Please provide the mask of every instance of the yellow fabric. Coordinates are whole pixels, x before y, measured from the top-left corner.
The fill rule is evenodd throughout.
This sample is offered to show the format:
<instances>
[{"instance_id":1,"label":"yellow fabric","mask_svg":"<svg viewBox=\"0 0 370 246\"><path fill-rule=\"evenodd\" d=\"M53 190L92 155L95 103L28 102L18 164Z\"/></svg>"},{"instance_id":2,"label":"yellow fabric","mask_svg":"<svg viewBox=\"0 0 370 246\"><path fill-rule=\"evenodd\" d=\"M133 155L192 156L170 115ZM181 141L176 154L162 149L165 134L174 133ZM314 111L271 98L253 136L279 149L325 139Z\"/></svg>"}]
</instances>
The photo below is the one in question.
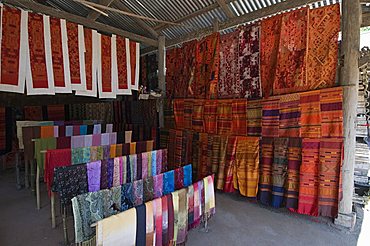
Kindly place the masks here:
<instances>
[{"instance_id":1,"label":"yellow fabric","mask_svg":"<svg viewBox=\"0 0 370 246\"><path fill-rule=\"evenodd\" d=\"M124 212L109 217L102 220L98 221L97 226L97 246L113 246L120 245L131 246L135 246L136 240L136 227L137 222L136 209L132 208Z\"/></svg>"},{"instance_id":2,"label":"yellow fabric","mask_svg":"<svg viewBox=\"0 0 370 246\"><path fill-rule=\"evenodd\" d=\"M132 154L136 154L136 143L134 142L135 143L130 143L130 156Z\"/></svg>"}]
</instances>

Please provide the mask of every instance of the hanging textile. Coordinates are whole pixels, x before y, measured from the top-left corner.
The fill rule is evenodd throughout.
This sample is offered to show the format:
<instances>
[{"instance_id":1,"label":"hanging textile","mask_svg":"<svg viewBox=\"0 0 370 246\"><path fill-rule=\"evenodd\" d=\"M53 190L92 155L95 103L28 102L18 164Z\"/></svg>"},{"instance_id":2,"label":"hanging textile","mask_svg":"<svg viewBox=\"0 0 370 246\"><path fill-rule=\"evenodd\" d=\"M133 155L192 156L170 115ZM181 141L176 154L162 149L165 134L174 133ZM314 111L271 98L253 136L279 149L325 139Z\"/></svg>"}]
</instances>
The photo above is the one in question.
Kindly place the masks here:
<instances>
[{"instance_id":1,"label":"hanging textile","mask_svg":"<svg viewBox=\"0 0 370 246\"><path fill-rule=\"evenodd\" d=\"M199 132L203 132L204 130L203 114L204 110L204 100L194 100L193 104L192 117L192 130Z\"/></svg>"},{"instance_id":2,"label":"hanging textile","mask_svg":"<svg viewBox=\"0 0 370 246\"><path fill-rule=\"evenodd\" d=\"M279 14L266 19L261 20L261 66L260 70L261 76L261 81L262 91L263 97L270 97L273 93L273 87L277 64L277 60L279 51L279 47L281 27L281 23L283 14Z\"/></svg>"},{"instance_id":3,"label":"hanging textile","mask_svg":"<svg viewBox=\"0 0 370 246\"><path fill-rule=\"evenodd\" d=\"M248 100L247 105L247 135L250 136L261 136L262 128L262 101L260 100Z\"/></svg>"},{"instance_id":4,"label":"hanging textile","mask_svg":"<svg viewBox=\"0 0 370 246\"><path fill-rule=\"evenodd\" d=\"M256 197L258 188L259 166L259 137L239 137L238 135L237 139L234 169L233 177L234 187L235 189L239 190L241 195L248 197Z\"/></svg>"},{"instance_id":5,"label":"hanging textile","mask_svg":"<svg viewBox=\"0 0 370 246\"><path fill-rule=\"evenodd\" d=\"M291 94L280 96L279 111L279 137L300 137L300 121L301 113L299 105L300 103L300 96L299 92L294 94Z\"/></svg>"},{"instance_id":6,"label":"hanging textile","mask_svg":"<svg viewBox=\"0 0 370 246\"><path fill-rule=\"evenodd\" d=\"M86 87L80 90L76 90L76 95L96 97L97 95L97 75L96 77L97 69L97 62L98 58L96 53L98 49L98 36L97 31L83 27L83 34L81 38L84 46L84 52L80 56L80 66L84 68L80 73L80 79L82 83L86 85Z\"/></svg>"},{"instance_id":7,"label":"hanging textile","mask_svg":"<svg viewBox=\"0 0 370 246\"><path fill-rule=\"evenodd\" d=\"M207 133L213 134L217 134L217 101L215 100L205 100L204 105L203 119L204 121L204 131Z\"/></svg>"},{"instance_id":8,"label":"hanging textile","mask_svg":"<svg viewBox=\"0 0 370 246\"><path fill-rule=\"evenodd\" d=\"M41 15L33 13L28 13L28 51L27 60L28 66L26 79L27 91L27 95L37 95L48 94L53 95L55 94L53 69L52 64L52 56L50 34L50 17L45 15Z\"/></svg>"},{"instance_id":9,"label":"hanging textile","mask_svg":"<svg viewBox=\"0 0 370 246\"><path fill-rule=\"evenodd\" d=\"M127 51L129 50L129 40L120 36L116 36L116 54L117 64L118 78L118 82L117 95L131 95L130 83L128 83L129 79L129 74L128 69L129 59L128 61L129 56Z\"/></svg>"},{"instance_id":10,"label":"hanging textile","mask_svg":"<svg viewBox=\"0 0 370 246\"><path fill-rule=\"evenodd\" d=\"M307 83L306 72L307 38L307 27L308 7L307 7L289 12L283 15L282 18L280 38L279 45L275 80L274 81L274 95L285 94L300 91L304 91L310 89Z\"/></svg>"},{"instance_id":11,"label":"hanging textile","mask_svg":"<svg viewBox=\"0 0 370 246\"><path fill-rule=\"evenodd\" d=\"M242 86L240 83L238 57L239 59L239 48L238 43L239 35L239 31L235 31L221 36L220 41L220 76L218 84L218 98L238 98L241 96Z\"/></svg>"},{"instance_id":12,"label":"hanging textile","mask_svg":"<svg viewBox=\"0 0 370 246\"><path fill-rule=\"evenodd\" d=\"M58 105L48 105L47 108L47 115L48 120L54 121L58 121L58 120L62 121L65 120L65 106L62 104Z\"/></svg>"},{"instance_id":13,"label":"hanging textile","mask_svg":"<svg viewBox=\"0 0 370 246\"><path fill-rule=\"evenodd\" d=\"M184 102L184 128L187 129L192 129L192 123L193 105L193 99L185 99Z\"/></svg>"},{"instance_id":14,"label":"hanging textile","mask_svg":"<svg viewBox=\"0 0 370 246\"><path fill-rule=\"evenodd\" d=\"M0 86L0 91L24 93L26 73L26 58L25 60L27 49L27 35L28 12L2 5L1 8L2 15L1 16L1 47Z\"/></svg>"},{"instance_id":15,"label":"hanging textile","mask_svg":"<svg viewBox=\"0 0 370 246\"><path fill-rule=\"evenodd\" d=\"M192 84L192 90L195 98L201 98L212 99L217 98L217 87L218 79L219 67L220 33L214 33L204 38L197 43L196 60L195 85Z\"/></svg>"},{"instance_id":16,"label":"hanging textile","mask_svg":"<svg viewBox=\"0 0 370 246\"><path fill-rule=\"evenodd\" d=\"M178 54L180 49L178 48L174 48L167 51L166 52L166 97L169 99L175 98L175 88L176 78L178 71Z\"/></svg>"},{"instance_id":17,"label":"hanging textile","mask_svg":"<svg viewBox=\"0 0 370 246\"><path fill-rule=\"evenodd\" d=\"M36 121L41 121L43 120L43 116L42 107L40 106L25 106L24 109L24 116L25 120Z\"/></svg>"},{"instance_id":18,"label":"hanging textile","mask_svg":"<svg viewBox=\"0 0 370 246\"><path fill-rule=\"evenodd\" d=\"M247 134L247 100L237 100L237 99L232 101L232 118L231 133L234 135L242 136L246 136Z\"/></svg>"},{"instance_id":19,"label":"hanging textile","mask_svg":"<svg viewBox=\"0 0 370 246\"><path fill-rule=\"evenodd\" d=\"M225 160L224 173L224 184L223 191L226 192L232 192L234 191L233 182L233 170L234 168L236 155L237 137L233 136L229 136L227 141L226 152Z\"/></svg>"},{"instance_id":20,"label":"hanging textile","mask_svg":"<svg viewBox=\"0 0 370 246\"><path fill-rule=\"evenodd\" d=\"M140 44L133 41L129 41L130 63L127 65L129 65L130 77L129 81L131 81L131 83L130 88L133 90L138 90L139 88L139 79L140 67L139 69L140 61Z\"/></svg>"},{"instance_id":21,"label":"hanging textile","mask_svg":"<svg viewBox=\"0 0 370 246\"><path fill-rule=\"evenodd\" d=\"M278 97L272 97L262 102L262 136L265 137L279 137L279 120L280 116L279 113L280 105L280 101Z\"/></svg>"},{"instance_id":22,"label":"hanging textile","mask_svg":"<svg viewBox=\"0 0 370 246\"><path fill-rule=\"evenodd\" d=\"M100 58L99 71L98 87L99 91L99 98L116 98L117 78L118 74L113 72L114 71L113 66L112 59L113 55L116 51L115 47L114 38L109 36L98 34L98 42L100 43L99 48L100 48L99 57Z\"/></svg>"},{"instance_id":23,"label":"hanging textile","mask_svg":"<svg viewBox=\"0 0 370 246\"><path fill-rule=\"evenodd\" d=\"M308 37L307 46L307 81L308 89L311 90L320 88L333 87L335 83L338 55L338 34L340 31L340 7L339 3L319 8L310 9L308 13L308 24L307 33Z\"/></svg>"},{"instance_id":24,"label":"hanging textile","mask_svg":"<svg viewBox=\"0 0 370 246\"><path fill-rule=\"evenodd\" d=\"M232 124L233 120L232 113L232 100L218 100L217 109L217 134L221 135L225 134L226 135L230 135L231 133Z\"/></svg>"},{"instance_id":25,"label":"hanging textile","mask_svg":"<svg viewBox=\"0 0 370 246\"><path fill-rule=\"evenodd\" d=\"M261 154L262 158L261 159L260 171L259 184L259 200L262 204L269 205L270 205L271 201L272 181L272 165L274 158L274 147L273 143L274 139L272 138L267 138L263 137L261 141L261 150L262 148Z\"/></svg>"},{"instance_id":26,"label":"hanging textile","mask_svg":"<svg viewBox=\"0 0 370 246\"><path fill-rule=\"evenodd\" d=\"M300 174L300 168L302 160L301 154L302 150L302 140L299 138L289 138L288 151L288 167L285 187L286 187L285 197L286 201L286 208L296 210L298 207L299 188L300 182L299 176Z\"/></svg>"},{"instance_id":27,"label":"hanging textile","mask_svg":"<svg viewBox=\"0 0 370 246\"><path fill-rule=\"evenodd\" d=\"M51 48L52 54L52 59L54 79L54 85L56 93L72 93L71 86L71 81L69 63L69 59L67 39L67 28L65 20L56 18L50 17Z\"/></svg>"},{"instance_id":28,"label":"hanging textile","mask_svg":"<svg viewBox=\"0 0 370 246\"><path fill-rule=\"evenodd\" d=\"M343 96L343 89L341 86L336 88L324 89L320 91L320 98L321 120L321 137L343 137L343 110L342 106Z\"/></svg>"},{"instance_id":29,"label":"hanging textile","mask_svg":"<svg viewBox=\"0 0 370 246\"><path fill-rule=\"evenodd\" d=\"M306 92L300 93L300 108L301 112L300 123L300 136L304 138L317 138L321 137L321 124L320 101L320 91L313 91L311 92Z\"/></svg>"},{"instance_id":30,"label":"hanging textile","mask_svg":"<svg viewBox=\"0 0 370 246\"><path fill-rule=\"evenodd\" d=\"M246 98L260 98L262 95L261 88L260 73L259 69L260 61L260 23L244 26L239 29L239 65L240 85L242 86L241 97Z\"/></svg>"},{"instance_id":31,"label":"hanging textile","mask_svg":"<svg viewBox=\"0 0 370 246\"><path fill-rule=\"evenodd\" d=\"M181 72L180 73L179 89L177 91L176 96L181 97L193 97L197 92L192 90L195 82L194 80L196 75L195 76L196 70L196 60L197 40L193 40L182 44L182 48L179 52L179 56L181 57L177 66L178 66ZM175 76L177 75L175 72Z\"/></svg>"},{"instance_id":32,"label":"hanging textile","mask_svg":"<svg viewBox=\"0 0 370 246\"><path fill-rule=\"evenodd\" d=\"M70 68L71 76L71 85L73 90L77 90L81 91L85 90L86 86L81 80L80 71L86 69L83 67L81 67L81 58L82 60L84 50L83 45L84 27L75 23L71 22L67 22L68 49L69 55Z\"/></svg>"}]
</instances>

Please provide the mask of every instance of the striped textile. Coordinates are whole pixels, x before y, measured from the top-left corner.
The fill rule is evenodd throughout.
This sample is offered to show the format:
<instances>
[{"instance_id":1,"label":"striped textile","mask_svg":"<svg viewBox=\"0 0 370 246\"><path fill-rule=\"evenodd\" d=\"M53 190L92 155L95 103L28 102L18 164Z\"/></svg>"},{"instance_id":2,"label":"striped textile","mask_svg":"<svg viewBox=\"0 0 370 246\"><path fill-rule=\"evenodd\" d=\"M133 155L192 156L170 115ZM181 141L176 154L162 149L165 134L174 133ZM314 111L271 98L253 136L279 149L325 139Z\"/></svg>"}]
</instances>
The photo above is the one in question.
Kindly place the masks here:
<instances>
[{"instance_id":1,"label":"striped textile","mask_svg":"<svg viewBox=\"0 0 370 246\"><path fill-rule=\"evenodd\" d=\"M224 192L234 192L233 181L233 167L235 163L236 149L237 141L237 137L233 136L229 136L228 138L226 150L225 166L224 171L224 175L225 183L223 189Z\"/></svg>"},{"instance_id":2,"label":"striped textile","mask_svg":"<svg viewBox=\"0 0 370 246\"><path fill-rule=\"evenodd\" d=\"M300 118L300 114L301 114L299 106L300 100L300 95L297 93L293 94L291 94L280 96L279 129L279 137L299 137L300 135L300 128L299 124Z\"/></svg>"},{"instance_id":3,"label":"striped textile","mask_svg":"<svg viewBox=\"0 0 370 246\"><path fill-rule=\"evenodd\" d=\"M217 100L205 100L204 107L204 128L205 132L212 134L217 134Z\"/></svg>"},{"instance_id":4,"label":"striped textile","mask_svg":"<svg viewBox=\"0 0 370 246\"><path fill-rule=\"evenodd\" d=\"M319 138L321 135L321 125L320 102L320 91L311 91L309 92L300 93L300 103L301 113L300 124L301 130L300 136L303 138Z\"/></svg>"},{"instance_id":5,"label":"striped textile","mask_svg":"<svg viewBox=\"0 0 370 246\"><path fill-rule=\"evenodd\" d=\"M265 137L278 137L279 135L279 97L272 97L268 99L267 99L262 102L262 136Z\"/></svg>"},{"instance_id":6,"label":"striped textile","mask_svg":"<svg viewBox=\"0 0 370 246\"><path fill-rule=\"evenodd\" d=\"M234 188L239 190L240 194L247 197L256 197L258 189L259 167L259 137L242 137L238 136L237 139L235 160L234 171L233 176Z\"/></svg>"},{"instance_id":7,"label":"striped textile","mask_svg":"<svg viewBox=\"0 0 370 246\"><path fill-rule=\"evenodd\" d=\"M176 131L175 129L171 129L167 132L169 133L168 136L168 156L169 168L172 169L174 168L175 159L176 143Z\"/></svg>"},{"instance_id":8,"label":"striped textile","mask_svg":"<svg viewBox=\"0 0 370 246\"><path fill-rule=\"evenodd\" d=\"M181 130L176 130L175 133L175 144L174 142L175 149L175 153L173 165L175 165L172 167L176 168L180 167L184 164L183 161L182 157L183 145L182 147L183 131Z\"/></svg>"},{"instance_id":9,"label":"striped textile","mask_svg":"<svg viewBox=\"0 0 370 246\"><path fill-rule=\"evenodd\" d=\"M244 99L238 100L236 99L232 101L232 122L231 131L233 135L244 136L248 135L247 134L247 100L242 100Z\"/></svg>"},{"instance_id":10,"label":"striped textile","mask_svg":"<svg viewBox=\"0 0 370 246\"><path fill-rule=\"evenodd\" d=\"M198 100L194 100L193 104L192 119L192 129L195 131L200 132L204 132L204 124L203 120L204 106L204 100L200 100L202 99Z\"/></svg>"},{"instance_id":11,"label":"striped textile","mask_svg":"<svg viewBox=\"0 0 370 246\"><path fill-rule=\"evenodd\" d=\"M183 129L184 127L184 100L182 99L177 99L173 101L174 112L176 128L179 129Z\"/></svg>"},{"instance_id":12,"label":"striped textile","mask_svg":"<svg viewBox=\"0 0 370 246\"><path fill-rule=\"evenodd\" d=\"M208 134L206 133L199 133L199 155L198 174L198 180L207 176L207 166L210 165L206 162L208 162Z\"/></svg>"},{"instance_id":13,"label":"striped textile","mask_svg":"<svg viewBox=\"0 0 370 246\"><path fill-rule=\"evenodd\" d=\"M274 158L274 150L273 146L274 140L273 138L262 138L261 143L261 161L260 168L259 189L259 193L258 197L261 203L266 205L270 205L271 201L272 181L272 166Z\"/></svg>"},{"instance_id":14,"label":"striped textile","mask_svg":"<svg viewBox=\"0 0 370 246\"><path fill-rule=\"evenodd\" d=\"M228 135L232 134L231 133L232 121L232 100L220 100L218 101L217 110L217 133L221 135L223 134Z\"/></svg>"},{"instance_id":15,"label":"striped textile","mask_svg":"<svg viewBox=\"0 0 370 246\"><path fill-rule=\"evenodd\" d=\"M164 127L170 129L175 127L174 111L173 108L173 100L169 100L165 99L164 102ZM124 109L126 108L124 107L123 107Z\"/></svg>"},{"instance_id":16,"label":"striped textile","mask_svg":"<svg viewBox=\"0 0 370 246\"><path fill-rule=\"evenodd\" d=\"M192 128L192 122L193 104L193 100L191 99L185 99L184 102L184 128L187 129L191 130Z\"/></svg>"},{"instance_id":17,"label":"striped textile","mask_svg":"<svg viewBox=\"0 0 370 246\"><path fill-rule=\"evenodd\" d=\"M227 149L228 137L225 135L221 136L220 137L220 147L219 162L217 178L216 187L219 190L223 190L225 182L225 178L224 180L225 174L226 155Z\"/></svg>"},{"instance_id":18,"label":"striped textile","mask_svg":"<svg viewBox=\"0 0 370 246\"><path fill-rule=\"evenodd\" d=\"M217 135L213 135L213 139L211 149L209 146L209 151L211 151L210 157L210 161L211 167L210 173L217 174L220 163L220 159L221 141L221 136Z\"/></svg>"},{"instance_id":19,"label":"striped textile","mask_svg":"<svg viewBox=\"0 0 370 246\"><path fill-rule=\"evenodd\" d=\"M272 168L272 195L271 206L277 208L281 207L283 202L285 190L285 184L287 175L288 161L288 148L289 138L274 138L274 158Z\"/></svg>"},{"instance_id":20,"label":"striped textile","mask_svg":"<svg viewBox=\"0 0 370 246\"><path fill-rule=\"evenodd\" d=\"M338 88L322 89L320 95L321 122L321 137L343 137L343 114L342 105L343 95L343 91L342 87L336 87Z\"/></svg>"},{"instance_id":21,"label":"striped textile","mask_svg":"<svg viewBox=\"0 0 370 246\"><path fill-rule=\"evenodd\" d=\"M320 142L320 158L318 172L319 173L318 180L319 184L318 195L318 212L319 216L325 216L335 218L338 214L339 191L340 185L340 181L342 160L343 140L334 138L323 138Z\"/></svg>"},{"instance_id":22,"label":"striped textile","mask_svg":"<svg viewBox=\"0 0 370 246\"><path fill-rule=\"evenodd\" d=\"M193 132L192 141L193 139L192 150L192 160L193 172L193 176L194 180L197 180L198 178L198 169L200 165L200 157L201 153L200 148L200 143L199 138L200 140L200 134L196 132Z\"/></svg>"},{"instance_id":23,"label":"striped textile","mask_svg":"<svg viewBox=\"0 0 370 246\"><path fill-rule=\"evenodd\" d=\"M301 162L302 162L302 140L299 138L289 138L288 151L288 170L285 187L286 187L285 197L286 203L286 208L291 209L297 209L298 207L299 184L300 180L299 178Z\"/></svg>"},{"instance_id":24,"label":"striped textile","mask_svg":"<svg viewBox=\"0 0 370 246\"><path fill-rule=\"evenodd\" d=\"M318 165L320 157L320 139L302 139L302 162L300 170L300 184L299 188L298 213L310 215L314 216L318 216L318 187L319 189L318 178L319 173L318 169Z\"/></svg>"},{"instance_id":25,"label":"striped textile","mask_svg":"<svg viewBox=\"0 0 370 246\"><path fill-rule=\"evenodd\" d=\"M247 107L247 130L248 136L261 136L262 128L262 101L260 100L248 100Z\"/></svg>"}]
</instances>

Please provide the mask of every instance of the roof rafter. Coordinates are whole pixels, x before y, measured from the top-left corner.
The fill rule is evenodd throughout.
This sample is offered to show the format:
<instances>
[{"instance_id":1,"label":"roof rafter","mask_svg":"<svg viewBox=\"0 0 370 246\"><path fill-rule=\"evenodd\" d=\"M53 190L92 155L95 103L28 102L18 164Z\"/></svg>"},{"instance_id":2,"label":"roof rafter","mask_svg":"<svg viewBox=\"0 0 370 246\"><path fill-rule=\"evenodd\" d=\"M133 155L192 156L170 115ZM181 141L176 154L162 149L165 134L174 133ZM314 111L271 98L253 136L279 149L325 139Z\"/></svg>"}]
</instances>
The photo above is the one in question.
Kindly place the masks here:
<instances>
[{"instance_id":1,"label":"roof rafter","mask_svg":"<svg viewBox=\"0 0 370 246\"><path fill-rule=\"evenodd\" d=\"M41 4L34 2L26 0L3 0L3 2L16 6L24 7L28 9L38 13L42 13L48 15L58 18L63 19L83 25L89 28L95 29L102 32L106 32L114 34L123 36L135 41L152 46L157 47L158 45L158 40L153 39L133 33L108 25L88 19L88 18L76 15L63 11Z\"/></svg>"},{"instance_id":2,"label":"roof rafter","mask_svg":"<svg viewBox=\"0 0 370 246\"><path fill-rule=\"evenodd\" d=\"M230 9L226 1L227 0L216 0L218 4L222 9L225 14L226 14L229 19L234 18L232 17L236 17L235 16L231 10Z\"/></svg>"},{"instance_id":3,"label":"roof rafter","mask_svg":"<svg viewBox=\"0 0 370 246\"><path fill-rule=\"evenodd\" d=\"M93 10L88 14L87 18L92 20L96 20L101 14L98 12ZM115 0L99 0L99 4L106 6L110 6Z\"/></svg>"}]
</instances>

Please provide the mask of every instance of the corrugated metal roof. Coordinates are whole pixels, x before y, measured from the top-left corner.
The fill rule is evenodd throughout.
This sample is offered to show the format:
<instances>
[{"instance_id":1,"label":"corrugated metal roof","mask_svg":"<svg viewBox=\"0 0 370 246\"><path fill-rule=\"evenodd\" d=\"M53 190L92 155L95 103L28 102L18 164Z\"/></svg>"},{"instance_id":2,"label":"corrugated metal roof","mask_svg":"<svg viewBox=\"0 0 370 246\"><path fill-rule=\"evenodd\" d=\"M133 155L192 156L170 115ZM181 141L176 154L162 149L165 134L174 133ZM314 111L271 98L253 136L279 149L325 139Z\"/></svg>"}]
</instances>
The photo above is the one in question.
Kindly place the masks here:
<instances>
[{"instance_id":1,"label":"corrugated metal roof","mask_svg":"<svg viewBox=\"0 0 370 246\"><path fill-rule=\"evenodd\" d=\"M182 19L183 26L176 26L164 25L153 21L143 20L147 25L164 34L167 40L179 38L187 34L212 26L215 18L222 22L226 21L228 17L219 5L216 0L115 0L111 5L113 8L116 1L122 3L131 11L136 14L162 20L175 22ZM127 31L142 35L147 37L151 37L150 33L137 23L136 19L116 12L105 11L109 16L100 16L97 21L123 29ZM296 0L225 0L232 13L236 16L241 16L266 7L282 2ZM41 3L78 15L87 16L92 10L79 3L72 0L47 0ZM342 0L322 0L310 5L312 8L333 4ZM208 12L197 15L193 13L199 13L205 8L210 10ZM194 15L190 19L183 20L189 15ZM231 28L222 32L228 32L234 28ZM100 2L96 0L92 2Z\"/></svg>"}]
</instances>

